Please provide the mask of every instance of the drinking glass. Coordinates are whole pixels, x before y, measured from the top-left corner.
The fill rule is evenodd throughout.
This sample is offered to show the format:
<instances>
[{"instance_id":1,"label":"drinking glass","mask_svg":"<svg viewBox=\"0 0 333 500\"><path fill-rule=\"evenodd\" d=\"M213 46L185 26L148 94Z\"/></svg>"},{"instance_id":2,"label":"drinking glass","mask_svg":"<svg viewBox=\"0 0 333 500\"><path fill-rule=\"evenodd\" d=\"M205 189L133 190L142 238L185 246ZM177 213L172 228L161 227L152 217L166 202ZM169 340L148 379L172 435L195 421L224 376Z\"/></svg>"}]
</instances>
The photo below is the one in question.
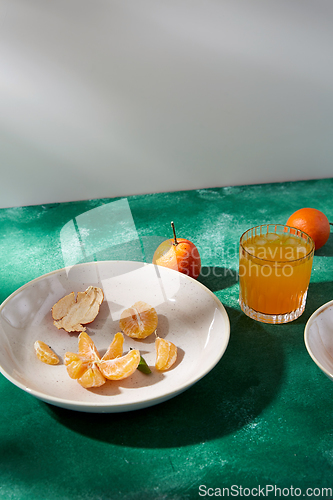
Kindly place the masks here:
<instances>
[{"instance_id":1,"label":"drinking glass","mask_svg":"<svg viewBox=\"0 0 333 500\"><path fill-rule=\"evenodd\" d=\"M314 243L311 237L302 231L285 225L275 224L255 226L247 231L240 237L239 282L240 289L239 300L241 308L246 315L258 321L268 323L286 323L294 320L300 316L304 310L311 273L314 251Z\"/></svg>"}]
</instances>

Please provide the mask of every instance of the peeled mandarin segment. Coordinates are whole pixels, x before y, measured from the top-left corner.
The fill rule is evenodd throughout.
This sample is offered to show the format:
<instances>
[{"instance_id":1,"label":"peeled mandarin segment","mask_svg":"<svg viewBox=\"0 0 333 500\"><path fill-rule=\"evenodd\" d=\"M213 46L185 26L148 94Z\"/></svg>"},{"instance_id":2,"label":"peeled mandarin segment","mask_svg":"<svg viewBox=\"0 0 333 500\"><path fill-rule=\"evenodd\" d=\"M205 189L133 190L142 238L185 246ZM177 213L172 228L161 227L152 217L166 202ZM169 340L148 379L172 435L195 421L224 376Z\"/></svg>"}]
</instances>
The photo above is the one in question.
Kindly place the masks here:
<instances>
[{"instance_id":1,"label":"peeled mandarin segment","mask_svg":"<svg viewBox=\"0 0 333 500\"><path fill-rule=\"evenodd\" d=\"M84 375L88 368L86 364L84 364L82 360L77 360L79 361L73 361L66 366L67 371L70 378L74 379L78 379Z\"/></svg>"},{"instance_id":2,"label":"peeled mandarin segment","mask_svg":"<svg viewBox=\"0 0 333 500\"><path fill-rule=\"evenodd\" d=\"M66 352L64 358L64 363L66 367L67 371L69 375L72 379L77 379L81 377L87 369L88 365L84 362L78 354L70 352Z\"/></svg>"},{"instance_id":3,"label":"peeled mandarin segment","mask_svg":"<svg viewBox=\"0 0 333 500\"><path fill-rule=\"evenodd\" d=\"M164 339L158 337L155 341L156 357L155 368L160 371L168 370L175 362L177 358L177 347L171 342Z\"/></svg>"},{"instance_id":4,"label":"peeled mandarin segment","mask_svg":"<svg viewBox=\"0 0 333 500\"><path fill-rule=\"evenodd\" d=\"M103 385L106 381L105 377L102 374L97 366L93 365L93 366L87 369L81 377L77 379L80 385L85 388L90 388L99 387Z\"/></svg>"},{"instance_id":5,"label":"peeled mandarin segment","mask_svg":"<svg viewBox=\"0 0 333 500\"><path fill-rule=\"evenodd\" d=\"M123 352L123 348L124 338L123 334L121 332L117 332L119 333L116 333L113 340L105 354L103 355L102 360L108 360L116 358L122 356Z\"/></svg>"},{"instance_id":6,"label":"peeled mandarin segment","mask_svg":"<svg viewBox=\"0 0 333 500\"><path fill-rule=\"evenodd\" d=\"M128 377L134 373L138 366L140 361L140 354L139 350L131 350L126 355L114 359L101 361L99 365L99 368L101 372L107 379L112 380L121 380Z\"/></svg>"},{"instance_id":7,"label":"peeled mandarin segment","mask_svg":"<svg viewBox=\"0 0 333 500\"><path fill-rule=\"evenodd\" d=\"M47 344L42 341L36 341L34 344L34 349L38 359L47 364L54 365L58 364L59 362L59 358L54 352Z\"/></svg>"},{"instance_id":8,"label":"peeled mandarin segment","mask_svg":"<svg viewBox=\"0 0 333 500\"><path fill-rule=\"evenodd\" d=\"M64 356L64 362L65 366L69 365L71 362L81 360L80 356L76 353L68 352L66 352Z\"/></svg>"},{"instance_id":9,"label":"peeled mandarin segment","mask_svg":"<svg viewBox=\"0 0 333 500\"><path fill-rule=\"evenodd\" d=\"M81 332L78 338L78 351L79 355L87 360L95 361L100 359L101 358L99 353L93 341L89 335L84 331L82 332Z\"/></svg>"},{"instance_id":10,"label":"peeled mandarin segment","mask_svg":"<svg viewBox=\"0 0 333 500\"><path fill-rule=\"evenodd\" d=\"M126 335L132 338L137 338L142 339L147 337L153 333L156 330L158 322L158 317L154 308L146 303L141 301L137 302L131 307L123 311L120 320L120 327Z\"/></svg>"}]
</instances>

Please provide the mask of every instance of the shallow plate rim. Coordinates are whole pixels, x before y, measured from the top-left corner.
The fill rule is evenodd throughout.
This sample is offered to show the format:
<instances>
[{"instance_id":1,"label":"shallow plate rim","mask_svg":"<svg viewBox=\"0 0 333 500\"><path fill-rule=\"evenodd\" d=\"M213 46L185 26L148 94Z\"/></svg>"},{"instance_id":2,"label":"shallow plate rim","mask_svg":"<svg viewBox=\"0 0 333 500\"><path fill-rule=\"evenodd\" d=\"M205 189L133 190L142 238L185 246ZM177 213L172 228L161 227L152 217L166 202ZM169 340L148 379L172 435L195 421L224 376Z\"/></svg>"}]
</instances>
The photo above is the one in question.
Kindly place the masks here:
<instances>
[{"instance_id":1,"label":"shallow plate rim","mask_svg":"<svg viewBox=\"0 0 333 500\"><path fill-rule=\"evenodd\" d=\"M157 404L178 395L188 389L208 374L217 364L223 356L227 348L230 338L230 320L227 312L222 303L210 289L200 282L178 271L163 267L163 272L177 273L181 274L181 279L186 279L190 280L203 289L215 302L222 315L225 324L224 341L221 345L219 352L214 361L209 367L198 375L193 377L182 385L175 391L173 390L160 396L133 403L111 403L90 402L92 403L73 401L56 397L47 395L46 393L31 389L11 376L0 364L0 373L15 386L38 399L50 404L60 407L81 411L96 412L97 408L102 412L113 412L128 411L143 408ZM105 261L95 261L82 263L57 269L44 274L33 279L21 286L9 295L0 305L0 313L9 301L23 290L31 285L48 277L81 266L105 264L109 263L114 264L120 263L124 264L148 266L161 267L154 264L136 261L116 260L107 260Z\"/></svg>"},{"instance_id":2,"label":"shallow plate rim","mask_svg":"<svg viewBox=\"0 0 333 500\"><path fill-rule=\"evenodd\" d=\"M309 334L310 328L314 320L325 310L333 305L333 300L332 300L325 303L312 313L312 314L307 321L305 326L304 333L304 340L307 351L311 358L314 362L327 376L329 378L333 380L333 373L329 372L321 363L316 357L313 353L311 348L309 344Z\"/></svg>"}]
</instances>

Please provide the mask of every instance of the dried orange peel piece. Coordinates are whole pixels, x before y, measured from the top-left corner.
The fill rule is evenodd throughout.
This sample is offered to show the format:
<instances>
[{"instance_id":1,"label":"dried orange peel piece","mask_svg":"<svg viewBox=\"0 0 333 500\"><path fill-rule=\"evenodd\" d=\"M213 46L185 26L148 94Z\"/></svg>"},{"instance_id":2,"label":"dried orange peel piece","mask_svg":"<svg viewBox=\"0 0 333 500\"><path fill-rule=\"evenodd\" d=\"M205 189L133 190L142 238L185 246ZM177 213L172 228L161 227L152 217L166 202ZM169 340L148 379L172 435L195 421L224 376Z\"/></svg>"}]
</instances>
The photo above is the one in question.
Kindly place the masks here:
<instances>
[{"instance_id":1,"label":"dried orange peel piece","mask_svg":"<svg viewBox=\"0 0 333 500\"><path fill-rule=\"evenodd\" d=\"M155 367L157 370L162 371L168 370L176 362L177 356L177 346L171 342L161 338L157 337L155 341L156 356Z\"/></svg>"},{"instance_id":2,"label":"dried orange peel piece","mask_svg":"<svg viewBox=\"0 0 333 500\"><path fill-rule=\"evenodd\" d=\"M99 287L90 286L83 292L78 292L76 300L74 292L71 293L60 299L52 308L52 316L54 321L54 325L59 329L63 329L69 332L81 332L86 330L83 325L90 323L95 319L99 312L100 306L104 299L103 291Z\"/></svg>"},{"instance_id":3,"label":"dried orange peel piece","mask_svg":"<svg viewBox=\"0 0 333 500\"><path fill-rule=\"evenodd\" d=\"M155 309L148 304L142 301L138 301L132 306L122 312L119 324L122 331L128 336L132 338L144 339L150 335L156 330L158 322L158 317Z\"/></svg>"},{"instance_id":4,"label":"dried orange peel piece","mask_svg":"<svg viewBox=\"0 0 333 500\"><path fill-rule=\"evenodd\" d=\"M54 352L45 342L38 340L34 342L34 348L36 355L40 361L41 361L47 364L54 365L58 364L59 362L59 358Z\"/></svg>"}]
</instances>

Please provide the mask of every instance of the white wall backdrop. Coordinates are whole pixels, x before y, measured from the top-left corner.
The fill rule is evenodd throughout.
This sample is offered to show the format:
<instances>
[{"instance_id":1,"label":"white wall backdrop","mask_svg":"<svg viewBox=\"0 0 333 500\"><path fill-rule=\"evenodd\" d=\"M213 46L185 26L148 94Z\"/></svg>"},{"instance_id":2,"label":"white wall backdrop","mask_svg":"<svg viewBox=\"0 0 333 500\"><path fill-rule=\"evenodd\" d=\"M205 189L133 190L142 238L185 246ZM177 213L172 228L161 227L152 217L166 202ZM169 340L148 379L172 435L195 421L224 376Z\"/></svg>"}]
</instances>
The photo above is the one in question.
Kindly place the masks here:
<instances>
[{"instance_id":1,"label":"white wall backdrop","mask_svg":"<svg viewBox=\"0 0 333 500\"><path fill-rule=\"evenodd\" d=\"M333 177L333 1L327 0L0 0L0 207L4 207L197 188L278 181Z\"/></svg>"}]
</instances>

